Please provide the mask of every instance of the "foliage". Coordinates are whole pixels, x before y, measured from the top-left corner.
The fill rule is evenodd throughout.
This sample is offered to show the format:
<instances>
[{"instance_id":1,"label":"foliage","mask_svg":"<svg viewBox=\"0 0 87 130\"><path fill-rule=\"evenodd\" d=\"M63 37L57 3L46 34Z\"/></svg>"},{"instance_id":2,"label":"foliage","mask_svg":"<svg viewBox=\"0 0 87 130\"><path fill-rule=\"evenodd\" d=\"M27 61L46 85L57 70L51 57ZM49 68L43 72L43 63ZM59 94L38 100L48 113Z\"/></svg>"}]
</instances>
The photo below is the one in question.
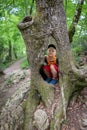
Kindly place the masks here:
<instances>
[{"instance_id":1,"label":"foliage","mask_svg":"<svg viewBox=\"0 0 87 130\"><path fill-rule=\"evenodd\" d=\"M11 43L11 47L12 47L10 51L11 51L12 57L11 59L13 60L20 57L23 57L23 55L26 55L26 48L24 44L24 42L19 31L17 27L17 25L24 16L29 15L30 15L30 11L32 4L32 0L22 0L12 1L8 0L4 1L1 0L0 3L0 29L1 33L0 40L0 63L4 63L3 62L7 63L9 59L10 52L9 51L9 43ZM74 53L75 56L76 54L76 53L83 50L87 50L86 42L87 36L87 17L87 1L85 1L83 7L83 8L79 22L77 27L76 30L73 41L72 45L72 49ZM67 21L67 27L69 28L70 24L71 26L72 21L76 8L76 7L78 0L68 0L70 1L64 0L64 4ZM32 15L35 15L36 10L35 6L35 2L34 1L33 12L32 10ZM84 38L85 36L85 40L84 42Z\"/></svg>"},{"instance_id":2,"label":"foliage","mask_svg":"<svg viewBox=\"0 0 87 130\"><path fill-rule=\"evenodd\" d=\"M26 9L29 15L29 11L32 3L32 0L28 1L29 0L25 0L19 1L21 0L15 1L5 0L7 1L0 1L0 28L2 36L1 34L0 39L0 62L1 66L4 66L3 61L6 65L9 61L9 57L10 55L9 53L11 53L11 58L13 61L15 58L24 57L22 56L26 55L26 50L24 42L20 33L17 27L17 25L22 18L26 15ZM10 42L11 47L10 49L9 46L10 48L9 44ZM33 13L34 14L35 12L35 7Z\"/></svg>"},{"instance_id":3,"label":"foliage","mask_svg":"<svg viewBox=\"0 0 87 130\"><path fill-rule=\"evenodd\" d=\"M87 5L87 0L86 2L85 0L83 5L81 14L80 19L77 26L76 27L75 36L74 34L73 41L71 47L76 60L78 61L79 60L78 53L82 51L87 51L87 41L86 43L87 39L87 25L86 27L87 23L87 9L86 11ZM70 26L72 22L75 12L78 1L76 0L69 0L71 1L67 1L67 5L65 2L65 5L66 9L65 7L67 22L67 28L69 29Z\"/></svg>"},{"instance_id":4,"label":"foliage","mask_svg":"<svg viewBox=\"0 0 87 130\"><path fill-rule=\"evenodd\" d=\"M29 68L29 64L26 58L22 63L21 66L22 69Z\"/></svg>"}]
</instances>

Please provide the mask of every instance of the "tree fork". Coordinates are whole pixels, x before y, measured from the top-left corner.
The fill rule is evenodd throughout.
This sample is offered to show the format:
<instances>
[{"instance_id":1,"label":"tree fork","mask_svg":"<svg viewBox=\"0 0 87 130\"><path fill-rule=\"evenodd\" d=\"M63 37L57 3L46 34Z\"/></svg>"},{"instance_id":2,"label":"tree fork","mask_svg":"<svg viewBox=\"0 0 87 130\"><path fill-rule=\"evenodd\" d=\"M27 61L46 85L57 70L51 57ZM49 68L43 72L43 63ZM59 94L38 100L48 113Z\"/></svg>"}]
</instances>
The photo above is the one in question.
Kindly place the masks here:
<instances>
[{"instance_id":1,"label":"tree fork","mask_svg":"<svg viewBox=\"0 0 87 130\"><path fill-rule=\"evenodd\" d=\"M39 66L38 64L37 66L38 60L40 64L40 57L38 57L38 54L41 56L40 50L39 49L46 47L46 41L42 40L44 39L48 39L50 35L51 36L55 39L59 52L60 66L60 71L62 72L63 76L62 78L60 75L60 83L62 96L61 94L60 97L54 112L53 114L53 118L51 119L50 128L50 129L55 130L60 130L60 125L62 121L63 115L64 115L66 119L66 110L69 100L70 97L74 90L73 86L72 88L72 83L70 78L69 75L70 72L73 71L73 67L74 68L78 71L75 66L73 62L74 62L71 54L69 40L68 33L66 25L66 21L65 14L63 8L62 1L60 0L59 2L58 0L54 1L54 4L52 1L46 2L45 0L43 1L38 0L40 1L36 1L37 9L37 15L35 19L34 20L32 27L27 28L29 33L29 30L29 29L36 28L32 34L30 38L28 33L26 33L26 35L28 34L28 37L31 43L27 42L27 36L25 38L23 32L22 34L24 39L28 50L27 53L28 55L28 59L32 67L31 66L31 71L34 72L35 72L34 65L38 67L35 68L39 68ZM37 79L41 79L39 80L42 81L37 83L35 76L33 77L32 78L35 83L35 86L39 86L37 88L40 93L42 98L45 103L46 107L48 104L44 98L44 96L43 92L46 94L45 88L41 86L45 86L48 90L47 92L51 92L48 86L48 85L45 84L39 76L39 72L38 74L39 69L37 69L37 71L35 75L37 75ZM33 61L31 57L29 57L30 53L31 55L31 50L33 47L34 52L32 50L32 57L35 57L36 59L37 60L33 62L33 65L31 61ZM39 48L37 48L38 52L37 54L36 52L35 54L35 50L37 46L39 46ZM49 107L51 103L52 104L52 100L50 100L51 102L48 106ZM34 38L34 42L32 41L32 37ZM37 45L35 48L34 45L35 44ZM29 50L29 46L31 46L30 48ZM47 97L48 100L48 96L46 95ZM32 42L32 47L31 45ZM68 66L67 64L68 62ZM57 3L59 4L56 4ZM32 86L31 87L32 89Z\"/></svg>"}]
</instances>

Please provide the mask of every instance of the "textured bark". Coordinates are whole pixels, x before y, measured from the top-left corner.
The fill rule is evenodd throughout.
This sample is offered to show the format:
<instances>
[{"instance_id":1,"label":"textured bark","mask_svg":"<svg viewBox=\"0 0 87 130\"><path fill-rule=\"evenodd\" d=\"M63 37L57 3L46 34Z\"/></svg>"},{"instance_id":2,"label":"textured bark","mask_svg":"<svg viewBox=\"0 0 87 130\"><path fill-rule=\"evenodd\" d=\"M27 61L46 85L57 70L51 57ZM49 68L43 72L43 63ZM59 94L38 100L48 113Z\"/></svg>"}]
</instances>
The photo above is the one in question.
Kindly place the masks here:
<instances>
[{"instance_id":1,"label":"textured bark","mask_svg":"<svg viewBox=\"0 0 87 130\"><path fill-rule=\"evenodd\" d=\"M60 130L60 125L62 121L62 118L66 118L66 110L68 103L70 97L72 93L76 90L75 87L75 81L72 85L73 80L71 79L75 79L77 81L78 78L82 79L83 78L82 75L79 70L75 67L72 56L70 48L69 39L67 30L66 21L65 15L62 2L61 0L49 1L43 0L45 1L37 0L39 1L36 0L37 14L37 15L33 21L31 18L30 22L25 23L25 19L19 24L19 28L21 31L26 44L28 58L29 62L31 65L32 79L30 80L33 80L33 86L31 83L31 88L35 86L38 92L39 92L43 102L45 103L45 106L49 107L52 103L53 95L52 97L53 94L47 84L44 83L38 73L39 69L40 62L42 57L43 57L43 48L47 48L45 47L47 46L49 37L53 37L55 39L57 48L58 48L59 56L60 70L62 74L60 77L61 94L54 112L53 117L50 124L50 130ZM24 24L23 25L23 26L20 25ZM85 82L85 77L84 80ZM38 83L37 81L38 78ZM32 22L32 26L31 24ZM32 57L31 55L32 53ZM33 61L33 65L32 63ZM37 74L37 78L36 76ZM48 94L49 92L49 96ZM49 98L49 102L48 100Z\"/></svg>"}]
</instances>

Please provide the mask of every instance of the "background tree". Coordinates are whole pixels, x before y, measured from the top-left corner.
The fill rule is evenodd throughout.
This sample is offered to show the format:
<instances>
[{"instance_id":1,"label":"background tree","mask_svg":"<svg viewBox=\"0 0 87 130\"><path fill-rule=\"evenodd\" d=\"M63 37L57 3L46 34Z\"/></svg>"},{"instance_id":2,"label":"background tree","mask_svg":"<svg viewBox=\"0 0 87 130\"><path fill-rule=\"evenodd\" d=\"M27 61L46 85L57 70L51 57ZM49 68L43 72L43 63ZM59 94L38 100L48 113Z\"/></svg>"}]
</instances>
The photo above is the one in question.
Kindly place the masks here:
<instances>
[{"instance_id":1,"label":"background tree","mask_svg":"<svg viewBox=\"0 0 87 130\"><path fill-rule=\"evenodd\" d=\"M25 48L25 46L22 38L18 29L17 28L17 24L20 18L27 15L25 15L25 10L23 6L24 5L24 1L21 3L19 0L18 2L12 1L6 0L8 1L0 1L0 21L1 35L2 33L1 38L2 43L3 41L3 45L1 45L4 49L1 54L3 55L1 59L0 66L3 69L11 62L17 58L20 58L22 55L22 57L26 55ZM30 5L31 0L29 3Z\"/></svg>"}]
</instances>

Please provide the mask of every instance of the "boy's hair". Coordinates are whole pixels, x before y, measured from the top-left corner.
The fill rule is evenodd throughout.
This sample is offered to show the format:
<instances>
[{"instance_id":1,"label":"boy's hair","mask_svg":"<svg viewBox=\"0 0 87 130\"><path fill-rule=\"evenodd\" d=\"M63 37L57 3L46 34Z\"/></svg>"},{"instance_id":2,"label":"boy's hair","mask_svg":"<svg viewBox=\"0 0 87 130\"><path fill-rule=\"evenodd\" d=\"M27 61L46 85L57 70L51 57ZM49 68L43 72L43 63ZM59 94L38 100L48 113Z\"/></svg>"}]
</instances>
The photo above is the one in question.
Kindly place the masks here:
<instances>
[{"instance_id":1,"label":"boy's hair","mask_svg":"<svg viewBox=\"0 0 87 130\"><path fill-rule=\"evenodd\" d=\"M52 48L56 49L56 46L53 44L49 44L48 46L48 50L50 47L54 47Z\"/></svg>"}]
</instances>

